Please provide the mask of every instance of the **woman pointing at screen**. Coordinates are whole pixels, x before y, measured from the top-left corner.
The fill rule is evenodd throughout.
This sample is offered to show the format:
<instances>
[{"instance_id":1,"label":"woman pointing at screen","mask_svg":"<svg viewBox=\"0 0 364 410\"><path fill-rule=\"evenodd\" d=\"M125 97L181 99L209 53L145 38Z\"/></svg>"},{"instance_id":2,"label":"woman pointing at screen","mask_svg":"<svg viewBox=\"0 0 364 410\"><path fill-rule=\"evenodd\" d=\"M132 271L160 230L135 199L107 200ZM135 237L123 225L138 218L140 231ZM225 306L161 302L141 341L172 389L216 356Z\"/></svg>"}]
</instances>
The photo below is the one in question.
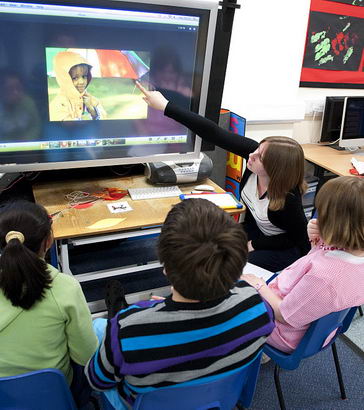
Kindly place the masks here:
<instances>
[{"instance_id":1,"label":"woman pointing at screen","mask_svg":"<svg viewBox=\"0 0 364 410\"><path fill-rule=\"evenodd\" d=\"M303 210L302 199L306 186L304 179L304 155L301 146L293 139L286 137L267 137L259 143L253 140L225 130L221 128L212 121L190 111L184 109L170 102L159 91L148 91L137 82L138 87L144 95L144 100L153 108L163 111L164 115L184 125L203 139L244 158L247 164L240 186L241 198L247 208L243 224L249 239L249 262L274 272L281 270L308 252L310 248L307 232L307 221Z\"/></svg>"}]
</instances>

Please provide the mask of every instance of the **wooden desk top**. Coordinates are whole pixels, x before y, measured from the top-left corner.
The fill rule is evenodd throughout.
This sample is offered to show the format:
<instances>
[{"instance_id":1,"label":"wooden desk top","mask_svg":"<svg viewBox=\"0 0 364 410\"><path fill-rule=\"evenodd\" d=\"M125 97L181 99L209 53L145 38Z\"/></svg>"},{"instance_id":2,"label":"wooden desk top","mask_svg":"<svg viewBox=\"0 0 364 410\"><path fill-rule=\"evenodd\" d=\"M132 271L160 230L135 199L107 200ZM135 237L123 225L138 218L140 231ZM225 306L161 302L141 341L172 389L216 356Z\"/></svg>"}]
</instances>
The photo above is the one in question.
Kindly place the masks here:
<instances>
[{"instance_id":1,"label":"wooden desk top","mask_svg":"<svg viewBox=\"0 0 364 410\"><path fill-rule=\"evenodd\" d=\"M181 200L177 197L133 201L128 195L121 199L114 201L108 201L100 200L94 203L91 207L83 209L70 208L65 195L75 191L82 191L90 193L100 192L105 187L114 187L125 189L132 187L139 187L150 186L146 181L144 176L132 176L130 177L119 177L102 179L76 180L52 183L48 182L35 185L33 190L36 201L44 206L50 214L64 210L61 214L54 218L53 231L55 239L61 239L104 234L159 225L163 224L166 216L172 206ZM128 212L111 213L106 205L126 200L133 210ZM182 193L190 193L198 183L179 185ZM207 180L202 182L214 186L216 192L225 192L211 180ZM240 214L243 209L234 209L226 211L231 214Z\"/></svg>"},{"instance_id":2,"label":"wooden desk top","mask_svg":"<svg viewBox=\"0 0 364 410\"><path fill-rule=\"evenodd\" d=\"M351 153L347 151L339 151L334 149L327 146L316 144L301 144L304 151L305 159L327 170L332 172L337 175L342 176L349 176L351 175L349 171L352 167L350 160L354 157L362 161L364 160L364 156L363 155Z\"/></svg>"}]
</instances>

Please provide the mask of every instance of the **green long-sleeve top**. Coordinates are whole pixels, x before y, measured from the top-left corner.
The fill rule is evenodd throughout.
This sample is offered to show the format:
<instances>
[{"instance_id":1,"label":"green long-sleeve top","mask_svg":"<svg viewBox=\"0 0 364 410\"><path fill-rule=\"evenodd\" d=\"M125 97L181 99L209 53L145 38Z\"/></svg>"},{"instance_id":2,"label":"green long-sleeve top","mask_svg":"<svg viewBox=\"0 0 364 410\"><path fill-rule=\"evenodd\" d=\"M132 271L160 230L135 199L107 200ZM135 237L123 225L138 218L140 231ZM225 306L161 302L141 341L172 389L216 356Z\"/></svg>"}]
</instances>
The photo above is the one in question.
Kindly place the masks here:
<instances>
[{"instance_id":1,"label":"green long-sleeve top","mask_svg":"<svg viewBox=\"0 0 364 410\"><path fill-rule=\"evenodd\" d=\"M0 289L0 377L12 376L44 368L57 368L64 373L69 383L72 379L71 359L81 365L85 365L96 349L98 342L92 328L92 322L91 315L79 283L71 276L61 273L53 267L48 265L52 280L51 288L45 291L45 297L28 310L13 306Z\"/></svg>"}]
</instances>

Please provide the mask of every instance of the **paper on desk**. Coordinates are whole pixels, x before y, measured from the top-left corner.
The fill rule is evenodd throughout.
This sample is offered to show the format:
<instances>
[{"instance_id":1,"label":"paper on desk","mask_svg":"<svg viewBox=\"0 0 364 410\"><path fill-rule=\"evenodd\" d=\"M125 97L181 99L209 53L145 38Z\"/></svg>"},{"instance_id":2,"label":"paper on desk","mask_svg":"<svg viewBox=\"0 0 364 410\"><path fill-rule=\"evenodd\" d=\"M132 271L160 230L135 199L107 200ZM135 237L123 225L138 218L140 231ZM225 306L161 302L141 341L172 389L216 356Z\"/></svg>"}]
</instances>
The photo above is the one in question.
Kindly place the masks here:
<instances>
[{"instance_id":1,"label":"paper on desk","mask_svg":"<svg viewBox=\"0 0 364 410\"><path fill-rule=\"evenodd\" d=\"M124 201L120 202L108 204L107 205L108 208L111 213L118 213L130 211L132 210L132 208L128 203L127 201Z\"/></svg>"},{"instance_id":2,"label":"paper on desk","mask_svg":"<svg viewBox=\"0 0 364 410\"><path fill-rule=\"evenodd\" d=\"M124 221L127 218L107 218L98 221L92 225L86 226L86 228L91 229L103 229L107 228L112 227Z\"/></svg>"},{"instance_id":3,"label":"paper on desk","mask_svg":"<svg viewBox=\"0 0 364 410\"><path fill-rule=\"evenodd\" d=\"M353 157L352 159L351 157L351 162L354 167L358 172L361 176L362 175L364 174L364 162L362 161L360 161Z\"/></svg>"},{"instance_id":4,"label":"paper on desk","mask_svg":"<svg viewBox=\"0 0 364 410\"><path fill-rule=\"evenodd\" d=\"M257 276L265 280L266 281L274 275L274 273L248 262L243 269L243 274L252 274Z\"/></svg>"}]
</instances>

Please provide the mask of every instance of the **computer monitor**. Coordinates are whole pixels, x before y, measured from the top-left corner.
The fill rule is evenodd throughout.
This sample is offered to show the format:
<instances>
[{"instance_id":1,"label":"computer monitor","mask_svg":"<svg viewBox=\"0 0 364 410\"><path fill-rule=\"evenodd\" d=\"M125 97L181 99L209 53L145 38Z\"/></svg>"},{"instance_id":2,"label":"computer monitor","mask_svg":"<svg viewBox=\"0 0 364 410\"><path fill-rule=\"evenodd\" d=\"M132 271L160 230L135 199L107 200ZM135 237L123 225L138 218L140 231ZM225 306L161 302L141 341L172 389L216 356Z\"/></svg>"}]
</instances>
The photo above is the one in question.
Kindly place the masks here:
<instances>
[{"instance_id":1,"label":"computer monitor","mask_svg":"<svg viewBox=\"0 0 364 410\"><path fill-rule=\"evenodd\" d=\"M168 99L203 115L205 110L218 4L216 1L168 0L131 0L127 2L114 0L58 1L28 0L20 2L0 1L0 172L14 172L180 160L198 158L201 140L184 127L147 106L135 84L136 79L151 89L160 90Z\"/></svg>"},{"instance_id":2,"label":"computer monitor","mask_svg":"<svg viewBox=\"0 0 364 410\"><path fill-rule=\"evenodd\" d=\"M359 97L345 97L344 104L341 127L340 134L340 139L339 144L341 147L357 149L358 148L364 146L364 96Z\"/></svg>"},{"instance_id":3,"label":"computer monitor","mask_svg":"<svg viewBox=\"0 0 364 410\"><path fill-rule=\"evenodd\" d=\"M344 102L345 97L341 96L327 96L325 100L325 105L323 114L322 118L321 129L320 142L327 143L338 143L340 136L340 132Z\"/></svg>"}]
</instances>

